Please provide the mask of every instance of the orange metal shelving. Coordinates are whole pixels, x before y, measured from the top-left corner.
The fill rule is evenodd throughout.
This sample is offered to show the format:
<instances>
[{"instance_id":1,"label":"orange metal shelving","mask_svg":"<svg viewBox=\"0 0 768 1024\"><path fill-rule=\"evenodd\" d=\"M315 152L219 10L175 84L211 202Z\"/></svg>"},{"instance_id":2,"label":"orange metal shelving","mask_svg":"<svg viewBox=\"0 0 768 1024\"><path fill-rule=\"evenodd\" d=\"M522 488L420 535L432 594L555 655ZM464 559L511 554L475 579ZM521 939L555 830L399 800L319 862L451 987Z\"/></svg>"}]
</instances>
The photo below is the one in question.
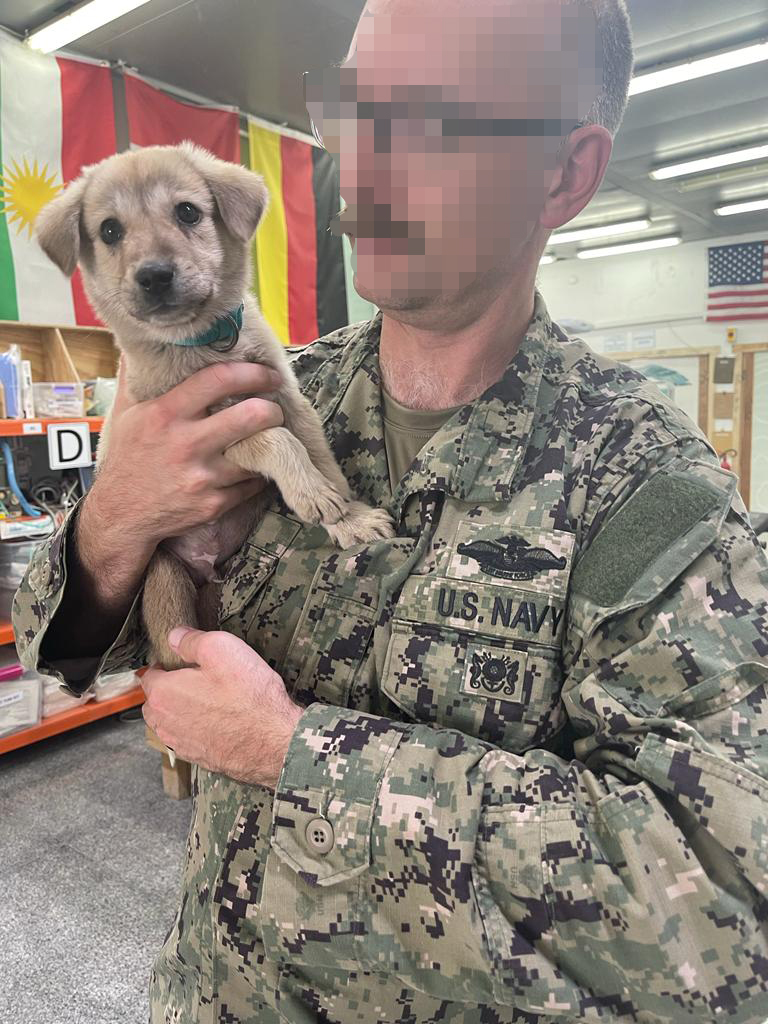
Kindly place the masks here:
<instances>
[{"instance_id":1,"label":"orange metal shelving","mask_svg":"<svg viewBox=\"0 0 768 1024\"><path fill-rule=\"evenodd\" d=\"M116 713L143 704L146 695L140 686L133 690L119 696L101 702L91 701L80 708L75 708L44 719L37 726L14 733L0 739L0 755Z\"/></svg>"},{"instance_id":2,"label":"orange metal shelving","mask_svg":"<svg viewBox=\"0 0 768 1024\"><path fill-rule=\"evenodd\" d=\"M49 425L55 423L88 422L91 432L99 432L103 425L103 417L93 417L83 416L77 417L43 418L30 420L14 419L0 419L0 437L21 436L39 436L46 433Z\"/></svg>"}]
</instances>

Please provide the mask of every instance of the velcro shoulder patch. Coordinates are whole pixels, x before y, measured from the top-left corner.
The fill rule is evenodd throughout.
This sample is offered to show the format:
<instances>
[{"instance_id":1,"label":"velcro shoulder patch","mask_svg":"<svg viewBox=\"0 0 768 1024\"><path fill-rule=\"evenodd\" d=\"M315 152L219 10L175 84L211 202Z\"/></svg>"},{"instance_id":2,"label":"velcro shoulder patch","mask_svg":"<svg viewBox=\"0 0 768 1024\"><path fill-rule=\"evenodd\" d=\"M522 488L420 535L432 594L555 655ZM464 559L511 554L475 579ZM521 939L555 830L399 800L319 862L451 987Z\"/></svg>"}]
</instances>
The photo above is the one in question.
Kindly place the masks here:
<instances>
[{"instance_id":1,"label":"velcro shoulder patch","mask_svg":"<svg viewBox=\"0 0 768 1024\"><path fill-rule=\"evenodd\" d=\"M691 474L659 472L640 487L637 492L600 531L576 566L571 581L571 590L603 608L619 604L637 580L680 538L719 507L729 502L732 487L727 493L722 486Z\"/></svg>"}]
</instances>

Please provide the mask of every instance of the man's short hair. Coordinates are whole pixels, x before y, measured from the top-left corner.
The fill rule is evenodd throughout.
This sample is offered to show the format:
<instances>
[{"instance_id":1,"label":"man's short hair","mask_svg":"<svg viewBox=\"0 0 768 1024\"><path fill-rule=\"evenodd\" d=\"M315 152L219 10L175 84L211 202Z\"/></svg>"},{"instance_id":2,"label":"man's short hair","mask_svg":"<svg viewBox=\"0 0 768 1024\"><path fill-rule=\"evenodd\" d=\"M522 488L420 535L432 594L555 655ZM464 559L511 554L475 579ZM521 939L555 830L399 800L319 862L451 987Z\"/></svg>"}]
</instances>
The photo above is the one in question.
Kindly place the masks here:
<instances>
[{"instance_id":1,"label":"man's short hair","mask_svg":"<svg viewBox=\"0 0 768 1024\"><path fill-rule=\"evenodd\" d=\"M627 105L634 64L634 56L631 26L625 0L575 0L579 5L591 8L597 20L598 35L603 62L603 84L598 96L581 124L595 124L604 126L614 137L621 124ZM574 0L562 0L567 4Z\"/></svg>"},{"instance_id":2,"label":"man's short hair","mask_svg":"<svg viewBox=\"0 0 768 1024\"><path fill-rule=\"evenodd\" d=\"M603 82L601 90L587 115L580 124L598 124L604 126L614 137L620 127L627 104L634 65L634 56L631 26L625 0L560 0L564 4L576 2L580 6L591 9L597 22L599 48L603 55ZM382 0L381 7L385 12L394 0ZM350 59L355 43L354 37L345 60ZM475 0L466 0L470 8Z\"/></svg>"}]
</instances>

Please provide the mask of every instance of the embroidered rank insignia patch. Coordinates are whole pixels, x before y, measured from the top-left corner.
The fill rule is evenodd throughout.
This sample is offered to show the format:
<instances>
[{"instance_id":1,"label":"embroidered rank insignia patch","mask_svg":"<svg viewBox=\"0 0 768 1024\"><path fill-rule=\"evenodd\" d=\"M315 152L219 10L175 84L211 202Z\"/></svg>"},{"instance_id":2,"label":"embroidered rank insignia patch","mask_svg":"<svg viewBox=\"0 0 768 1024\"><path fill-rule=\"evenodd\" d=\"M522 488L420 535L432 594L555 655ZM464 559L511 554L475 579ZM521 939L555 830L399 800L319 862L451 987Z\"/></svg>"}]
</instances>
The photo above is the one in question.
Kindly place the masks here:
<instances>
[{"instance_id":1,"label":"embroidered rank insignia patch","mask_svg":"<svg viewBox=\"0 0 768 1024\"><path fill-rule=\"evenodd\" d=\"M520 702L523 688L523 680L527 658L526 652L470 645L467 651L467 663L461 690L475 696L510 701Z\"/></svg>"},{"instance_id":2,"label":"embroidered rank insignia patch","mask_svg":"<svg viewBox=\"0 0 768 1024\"><path fill-rule=\"evenodd\" d=\"M507 523L490 524L465 520L460 523L456 533L446 572L447 578L475 583L482 582L503 587L546 594L550 598L565 599L567 594L570 566L575 536L567 532L513 525L507 516Z\"/></svg>"},{"instance_id":3,"label":"embroidered rank insignia patch","mask_svg":"<svg viewBox=\"0 0 768 1024\"><path fill-rule=\"evenodd\" d=\"M485 574L503 579L528 581L545 571L565 569L567 562L566 558L557 556L554 552L544 547L533 547L517 534L509 534L490 541L477 541L457 545L457 553L474 559Z\"/></svg>"}]
</instances>

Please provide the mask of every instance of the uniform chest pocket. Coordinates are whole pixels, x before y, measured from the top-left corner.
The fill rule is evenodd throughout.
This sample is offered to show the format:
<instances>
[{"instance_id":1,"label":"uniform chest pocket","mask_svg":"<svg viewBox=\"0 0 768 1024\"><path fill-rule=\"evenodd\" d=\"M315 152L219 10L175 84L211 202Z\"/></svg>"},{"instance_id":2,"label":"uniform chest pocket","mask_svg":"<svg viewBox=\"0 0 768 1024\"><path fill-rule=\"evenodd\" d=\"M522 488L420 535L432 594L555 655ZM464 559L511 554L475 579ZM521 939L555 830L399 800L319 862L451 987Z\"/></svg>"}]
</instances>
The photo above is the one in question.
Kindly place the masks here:
<instances>
[{"instance_id":1,"label":"uniform chest pocket","mask_svg":"<svg viewBox=\"0 0 768 1024\"><path fill-rule=\"evenodd\" d=\"M244 544L231 570L221 586L219 627L246 639L252 622L258 611L267 583L274 572L279 560L277 555L249 541Z\"/></svg>"},{"instance_id":2,"label":"uniform chest pocket","mask_svg":"<svg viewBox=\"0 0 768 1024\"><path fill-rule=\"evenodd\" d=\"M304 706L318 700L346 708L355 673L366 655L372 633L375 608L329 593L313 595L304 608L286 652L282 673L288 691L293 699Z\"/></svg>"},{"instance_id":3,"label":"uniform chest pocket","mask_svg":"<svg viewBox=\"0 0 768 1024\"><path fill-rule=\"evenodd\" d=\"M280 514L267 510L252 533L235 556L226 573L220 594L219 619L221 628L233 633L248 641L253 640L254 621L262 606L270 583L283 557L301 530L300 524Z\"/></svg>"},{"instance_id":4,"label":"uniform chest pocket","mask_svg":"<svg viewBox=\"0 0 768 1024\"><path fill-rule=\"evenodd\" d=\"M450 581L409 580L396 609L382 673L381 688L385 695L413 720L459 730L515 753L545 745L563 729L567 718L561 696L563 677L558 636L563 610L530 594L506 591L501 598L477 585L461 594L452 593Z\"/></svg>"}]
</instances>

